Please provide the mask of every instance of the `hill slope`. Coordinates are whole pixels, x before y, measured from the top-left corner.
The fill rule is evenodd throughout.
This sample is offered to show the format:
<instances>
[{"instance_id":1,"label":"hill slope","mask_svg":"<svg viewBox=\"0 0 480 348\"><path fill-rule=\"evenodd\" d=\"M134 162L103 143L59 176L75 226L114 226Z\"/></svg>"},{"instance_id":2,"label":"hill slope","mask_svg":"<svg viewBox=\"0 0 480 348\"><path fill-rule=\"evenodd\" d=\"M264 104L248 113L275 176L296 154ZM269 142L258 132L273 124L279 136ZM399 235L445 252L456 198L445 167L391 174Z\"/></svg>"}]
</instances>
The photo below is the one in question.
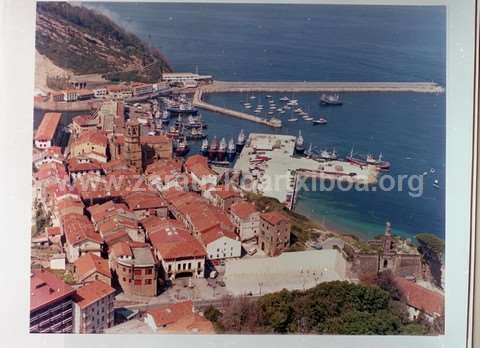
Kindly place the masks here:
<instances>
[{"instance_id":1,"label":"hill slope","mask_svg":"<svg viewBox=\"0 0 480 348\"><path fill-rule=\"evenodd\" d=\"M149 47L133 34L127 32L105 16L85 7L73 6L64 2L45 2L37 4L36 39L36 47L39 53L51 60L55 65L78 74L102 73L112 80L123 79L127 80L154 81L159 79L163 71L171 71L169 64L158 49Z\"/></svg>"}]
</instances>

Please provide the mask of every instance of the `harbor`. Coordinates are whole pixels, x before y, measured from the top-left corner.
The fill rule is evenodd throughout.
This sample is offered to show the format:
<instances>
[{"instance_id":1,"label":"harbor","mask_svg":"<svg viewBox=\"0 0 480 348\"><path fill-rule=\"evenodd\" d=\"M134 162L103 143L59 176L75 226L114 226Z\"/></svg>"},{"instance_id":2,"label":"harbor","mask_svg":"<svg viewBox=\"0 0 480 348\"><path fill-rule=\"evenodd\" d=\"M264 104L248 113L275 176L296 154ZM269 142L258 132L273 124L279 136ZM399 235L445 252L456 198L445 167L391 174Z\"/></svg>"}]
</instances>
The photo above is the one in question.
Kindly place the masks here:
<instances>
[{"instance_id":1,"label":"harbor","mask_svg":"<svg viewBox=\"0 0 480 348\"><path fill-rule=\"evenodd\" d=\"M306 177L371 185L376 183L380 172L376 165L369 165L361 166L351 162L339 159L329 160L305 156L304 152L299 149L299 145L303 140L300 133L298 137L286 135L251 133L235 164L234 169L242 174L243 189L277 199L289 207L293 206L298 177Z\"/></svg>"}]
</instances>

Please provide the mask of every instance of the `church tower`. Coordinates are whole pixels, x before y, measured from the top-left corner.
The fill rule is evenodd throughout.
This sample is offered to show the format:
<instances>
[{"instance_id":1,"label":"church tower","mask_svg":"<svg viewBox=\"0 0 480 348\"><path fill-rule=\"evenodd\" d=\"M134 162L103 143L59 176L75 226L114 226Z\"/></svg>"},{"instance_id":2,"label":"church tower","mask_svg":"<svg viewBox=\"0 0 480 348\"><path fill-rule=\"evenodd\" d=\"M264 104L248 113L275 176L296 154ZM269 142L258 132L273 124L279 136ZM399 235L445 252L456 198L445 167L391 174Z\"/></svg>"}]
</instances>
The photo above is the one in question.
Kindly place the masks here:
<instances>
[{"instance_id":1,"label":"church tower","mask_svg":"<svg viewBox=\"0 0 480 348\"><path fill-rule=\"evenodd\" d=\"M139 174L142 170L142 155L140 139L140 127L139 122L135 120L129 119L126 124L126 132L124 138L124 158L128 165L136 169Z\"/></svg>"}]
</instances>

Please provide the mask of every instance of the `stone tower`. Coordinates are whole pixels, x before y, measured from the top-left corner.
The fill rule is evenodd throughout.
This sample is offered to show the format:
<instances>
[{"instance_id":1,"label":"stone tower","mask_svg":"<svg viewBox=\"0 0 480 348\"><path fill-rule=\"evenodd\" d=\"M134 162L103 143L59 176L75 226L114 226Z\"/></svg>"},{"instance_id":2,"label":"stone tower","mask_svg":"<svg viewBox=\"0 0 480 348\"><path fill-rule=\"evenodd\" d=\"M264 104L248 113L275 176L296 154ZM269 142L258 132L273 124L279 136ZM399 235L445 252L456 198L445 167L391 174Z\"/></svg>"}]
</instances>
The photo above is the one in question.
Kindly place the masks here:
<instances>
[{"instance_id":1,"label":"stone tower","mask_svg":"<svg viewBox=\"0 0 480 348\"><path fill-rule=\"evenodd\" d=\"M129 119L126 124L126 132L124 138L124 158L128 165L136 169L139 174L142 170L142 153L140 139L140 127L139 122L135 120Z\"/></svg>"}]
</instances>

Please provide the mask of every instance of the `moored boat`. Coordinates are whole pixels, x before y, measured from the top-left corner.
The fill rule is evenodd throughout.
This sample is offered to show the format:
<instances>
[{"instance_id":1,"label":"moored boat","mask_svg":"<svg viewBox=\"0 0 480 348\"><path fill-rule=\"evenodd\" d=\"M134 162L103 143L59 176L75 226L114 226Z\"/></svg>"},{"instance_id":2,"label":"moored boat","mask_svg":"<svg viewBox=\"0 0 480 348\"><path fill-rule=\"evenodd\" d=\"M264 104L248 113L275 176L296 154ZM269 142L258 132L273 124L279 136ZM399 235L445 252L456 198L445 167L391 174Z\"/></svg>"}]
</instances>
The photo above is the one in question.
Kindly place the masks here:
<instances>
[{"instance_id":1,"label":"moored boat","mask_svg":"<svg viewBox=\"0 0 480 348\"><path fill-rule=\"evenodd\" d=\"M295 152L298 154L303 154L305 150L304 139L302 135L300 130L299 129L299 134L297 138L296 137L295 148Z\"/></svg>"},{"instance_id":2,"label":"moored boat","mask_svg":"<svg viewBox=\"0 0 480 348\"><path fill-rule=\"evenodd\" d=\"M320 103L323 105L342 105L342 100L339 94L322 94L320 97Z\"/></svg>"},{"instance_id":3,"label":"moored boat","mask_svg":"<svg viewBox=\"0 0 480 348\"><path fill-rule=\"evenodd\" d=\"M226 139L222 137L221 142L220 140L219 146L217 152L217 160L220 161L224 161L226 153L227 145Z\"/></svg>"},{"instance_id":4,"label":"moored boat","mask_svg":"<svg viewBox=\"0 0 480 348\"><path fill-rule=\"evenodd\" d=\"M227 148L227 157L228 161L232 162L235 158L236 154L236 148L235 143L233 138L230 138Z\"/></svg>"}]
</instances>

